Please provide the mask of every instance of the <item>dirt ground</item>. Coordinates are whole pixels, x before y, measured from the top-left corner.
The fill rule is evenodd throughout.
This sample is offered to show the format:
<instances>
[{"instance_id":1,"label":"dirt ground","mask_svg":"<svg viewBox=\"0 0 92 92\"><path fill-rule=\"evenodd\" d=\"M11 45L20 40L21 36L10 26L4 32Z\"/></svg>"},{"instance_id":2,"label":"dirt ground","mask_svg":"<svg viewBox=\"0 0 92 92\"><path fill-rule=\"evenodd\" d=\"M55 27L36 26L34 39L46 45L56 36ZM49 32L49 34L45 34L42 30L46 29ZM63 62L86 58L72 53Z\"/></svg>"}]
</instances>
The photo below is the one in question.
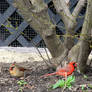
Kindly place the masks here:
<instances>
[{"instance_id":1,"label":"dirt ground","mask_svg":"<svg viewBox=\"0 0 92 92\"><path fill-rule=\"evenodd\" d=\"M21 65L26 67L28 68L32 68L32 69L27 76L25 80L27 83L27 85L21 87L17 82L21 80L20 78L15 78L10 76L8 69L9 69L9 63L5 64L6 63L1 63L0 65L2 65L2 67L0 73L0 92L92 92L92 87L87 86L90 85L88 84L92 85L92 71L91 67L90 69L86 75L87 75L87 78L83 77L83 75L78 73L78 72L75 71L74 75L75 77L75 82L72 86L71 90L70 90L67 88L63 90L65 91L61 91L64 89L62 88L53 89L52 90L51 85L56 83L59 79L62 79L62 77L58 76L51 76L44 78L40 78L41 75L48 73L54 72L55 70L51 68L48 68L45 63L39 62L34 62L30 63L28 62L24 62L26 63L21 63ZM84 89L83 91L81 85L84 85ZM23 89L20 91L18 90Z\"/></svg>"}]
</instances>

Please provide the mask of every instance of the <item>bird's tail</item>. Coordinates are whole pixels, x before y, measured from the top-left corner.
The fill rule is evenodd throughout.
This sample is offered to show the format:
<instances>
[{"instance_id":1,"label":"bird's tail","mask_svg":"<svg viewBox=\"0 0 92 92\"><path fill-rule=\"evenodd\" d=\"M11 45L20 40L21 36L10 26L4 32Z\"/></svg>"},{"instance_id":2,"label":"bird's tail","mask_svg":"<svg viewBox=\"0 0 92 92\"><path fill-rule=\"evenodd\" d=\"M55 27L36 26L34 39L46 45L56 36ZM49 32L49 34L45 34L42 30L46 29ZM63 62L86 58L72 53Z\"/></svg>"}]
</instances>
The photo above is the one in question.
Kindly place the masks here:
<instances>
[{"instance_id":1,"label":"bird's tail","mask_svg":"<svg viewBox=\"0 0 92 92\"><path fill-rule=\"evenodd\" d=\"M41 78L51 76L56 74L56 72L48 74L46 74L39 77Z\"/></svg>"}]
</instances>

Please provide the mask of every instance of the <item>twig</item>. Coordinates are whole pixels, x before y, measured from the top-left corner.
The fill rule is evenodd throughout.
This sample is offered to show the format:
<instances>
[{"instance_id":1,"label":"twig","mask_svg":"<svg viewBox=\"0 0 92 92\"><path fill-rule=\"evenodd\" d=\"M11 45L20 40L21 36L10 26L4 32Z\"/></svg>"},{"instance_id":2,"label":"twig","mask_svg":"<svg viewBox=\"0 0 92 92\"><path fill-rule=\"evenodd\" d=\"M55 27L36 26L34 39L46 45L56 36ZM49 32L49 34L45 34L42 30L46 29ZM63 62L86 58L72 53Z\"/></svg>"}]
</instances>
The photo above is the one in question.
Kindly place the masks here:
<instances>
[{"instance_id":1,"label":"twig","mask_svg":"<svg viewBox=\"0 0 92 92\"><path fill-rule=\"evenodd\" d=\"M66 88L66 82L65 84L62 91L60 92L64 92L64 91ZM67 72L65 72L65 82L67 79ZM66 62L65 65L66 67Z\"/></svg>"},{"instance_id":2,"label":"twig","mask_svg":"<svg viewBox=\"0 0 92 92\"><path fill-rule=\"evenodd\" d=\"M32 86L28 84L27 84L24 86L30 89L34 88L33 84Z\"/></svg>"},{"instance_id":3,"label":"twig","mask_svg":"<svg viewBox=\"0 0 92 92\"><path fill-rule=\"evenodd\" d=\"M44 48L48 59L50 64L52 64L48 53L46 49L47 48Z\"/></svg>"},{"instance_id":4,"label":"twig","mask_svg":"<svg viewBox=\"0 0 92 92\"><path fill-rule=\"evenodd\" d=\"M65 92L64 91L66 88L66 84L61 91L61 92Z\"/></svg>"}]
</instances>

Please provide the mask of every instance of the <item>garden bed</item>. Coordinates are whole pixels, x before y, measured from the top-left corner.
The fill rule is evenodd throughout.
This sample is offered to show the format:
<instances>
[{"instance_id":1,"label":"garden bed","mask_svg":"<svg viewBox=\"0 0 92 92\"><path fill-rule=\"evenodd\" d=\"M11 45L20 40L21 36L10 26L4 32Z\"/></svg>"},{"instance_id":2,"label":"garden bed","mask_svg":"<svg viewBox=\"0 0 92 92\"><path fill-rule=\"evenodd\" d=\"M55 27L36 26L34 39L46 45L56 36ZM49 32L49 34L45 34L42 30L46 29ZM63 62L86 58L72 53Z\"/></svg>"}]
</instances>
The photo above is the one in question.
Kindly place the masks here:
<instances>
[{"instance_id":1,"label":"garden bed","mask_svg":"<svg viewBox=\"0 0 92 92\"><path fill-rule=\"evenodd\" d=\"M10 63L1 63L0 65L2 65L1 71L0 74L0 92L62 92L63 89L65 90L63 92L85 92L82 90L85 90L87 92L92 92L92 71L91 67L86 75L86 77L83 75L75 71L75 72L73 76L75 76L75 81L72 85L72 89L71 87L72 90L67 89L69 88L64 89L64 88L60 88L52 89L51 86L56 83L59 79L62 79L62 77L53 75L54 76L45 77L47 78L40 78L41 75L48 73L54 72L54 69L47 67L45 63L41 61L42 62L27 62L21 63L21 65L32 69L29 73L29 74L24 81L27 83L27 86L22 86L22 87L17 83L22 79L18 78L11 77L8 70L9 70L9 67ZM23 91L17 91L21 89Z\"/></svg>"}]
</instances>

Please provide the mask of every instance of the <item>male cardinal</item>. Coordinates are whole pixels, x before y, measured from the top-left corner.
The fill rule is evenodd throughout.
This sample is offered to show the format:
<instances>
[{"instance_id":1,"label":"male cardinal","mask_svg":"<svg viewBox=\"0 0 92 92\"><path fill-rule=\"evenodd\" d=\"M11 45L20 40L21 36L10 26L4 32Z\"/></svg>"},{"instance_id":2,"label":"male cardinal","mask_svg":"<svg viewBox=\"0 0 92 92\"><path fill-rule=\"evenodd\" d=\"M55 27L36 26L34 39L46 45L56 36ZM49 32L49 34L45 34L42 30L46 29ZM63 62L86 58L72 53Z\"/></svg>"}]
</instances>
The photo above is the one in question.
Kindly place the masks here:
<instances>
[{"instance_id":1,"label":"male cardinal","mask_svg":"<svg viewBox=\"0 0 92 92\"><path fill-rule=\"evenodd\" d=\"M15 61L14 63L10 65L9 71L11 75L11 76L18 77L23 77L24 75L24 73L26 70L30 70L29 69L25 69L25 68L18 65L16 65Z\"/></svg>"},{"instance_id":2,"label":"male cardinal","mask_svg":"<svg viewBox=\"0 0 92 92\"><path fill-rule=\"evenodd\" d=\"M75 62L70 62L69 64L64 67L63 67L57 71L53 73L42 75L44 76L40 76L42 77L40 78L49 76L54 75L59 75L65 77L66 77L72 74L77 66L77 63Z\"/></svg>"}]
</instances>

